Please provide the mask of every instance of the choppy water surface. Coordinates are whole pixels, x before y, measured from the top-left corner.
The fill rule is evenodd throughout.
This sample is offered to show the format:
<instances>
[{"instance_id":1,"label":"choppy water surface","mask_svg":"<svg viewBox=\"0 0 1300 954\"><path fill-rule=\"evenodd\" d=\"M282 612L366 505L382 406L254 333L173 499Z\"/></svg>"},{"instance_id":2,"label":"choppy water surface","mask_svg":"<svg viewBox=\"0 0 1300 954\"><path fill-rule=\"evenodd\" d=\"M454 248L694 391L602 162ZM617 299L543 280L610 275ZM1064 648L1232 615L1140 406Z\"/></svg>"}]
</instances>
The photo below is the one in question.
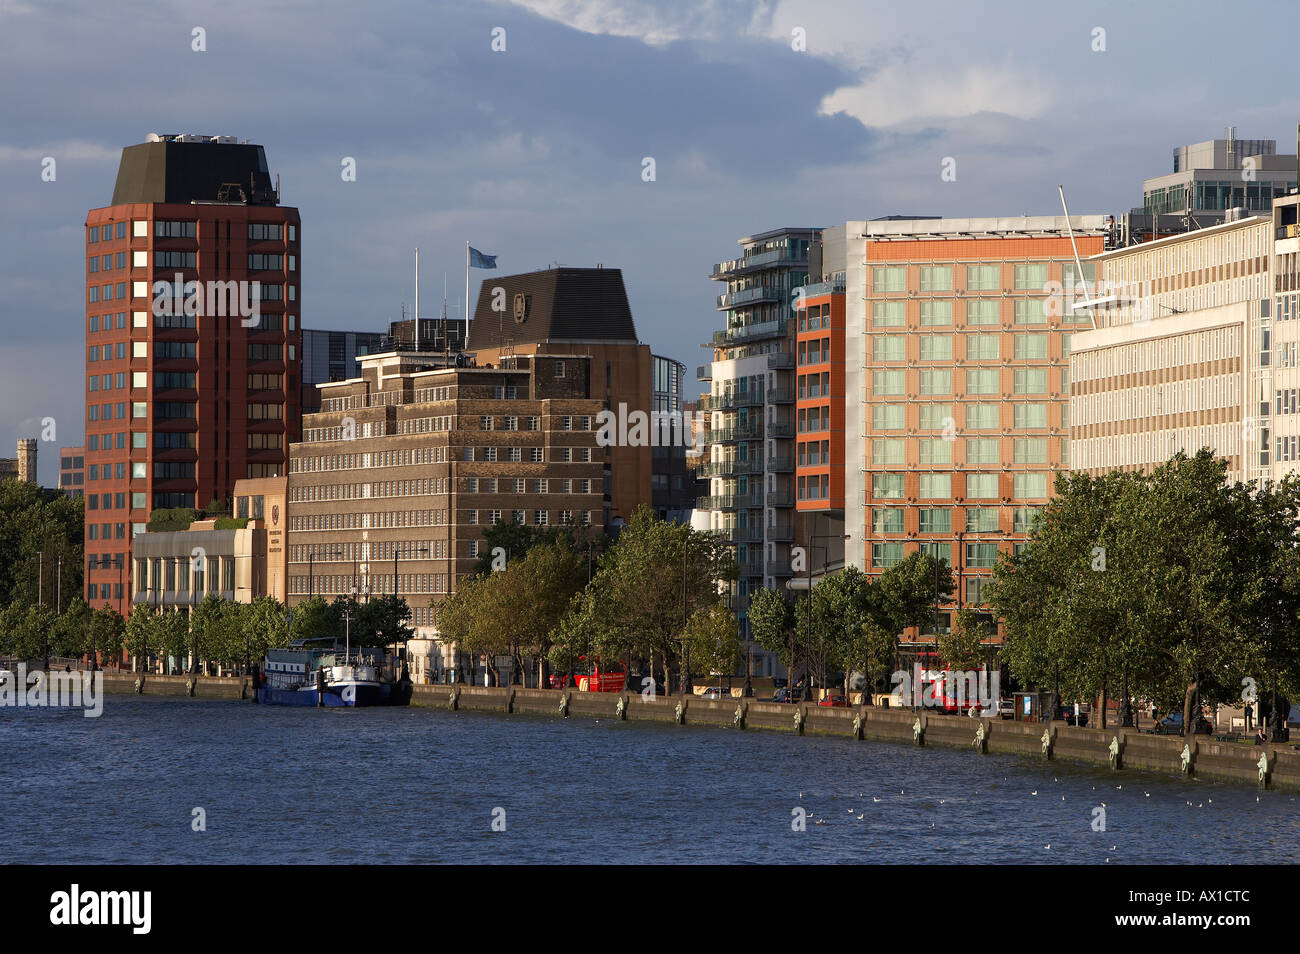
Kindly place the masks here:
<instances>
[{"instance_id":1,"label":"choppy water surface","mask_svg":"<svg viewBox=\"0 0 1300 954\"><path fill-rule=\"evenodd\" d=\"M9 861L40 863L638 862L1105 863L1292 863L1300 853L1300 804L1294 795L1210 782L1139 776L1016 757L895 744L582 718L556 719L407 709L331 710L279 708L227 702L107 696L102 718L88 720L78 711L1 709L0 831ZM1106 832L1093 831L1094 809L1104 803ZM196 806L206 811L206 832L191 830ZM808 813L805 832L791 830L796 807ZM506 832L491 830L497 808L504 809Z\"/></svg>"}]
</instances>

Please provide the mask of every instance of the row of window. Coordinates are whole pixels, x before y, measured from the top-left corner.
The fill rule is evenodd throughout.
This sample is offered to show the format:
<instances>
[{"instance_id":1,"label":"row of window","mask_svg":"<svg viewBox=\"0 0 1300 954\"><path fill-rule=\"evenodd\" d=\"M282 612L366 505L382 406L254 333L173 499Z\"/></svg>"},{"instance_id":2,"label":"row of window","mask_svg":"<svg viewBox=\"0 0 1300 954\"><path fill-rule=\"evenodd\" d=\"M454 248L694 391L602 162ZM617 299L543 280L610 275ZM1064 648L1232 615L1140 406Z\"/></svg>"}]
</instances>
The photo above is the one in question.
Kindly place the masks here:
<instances>
[{"instance_id":1,"label":"row of window","mask_svg":"<svg viewBox=\"0 0 1300 954\"><path fill-rule=\"evenodd\" d=\"M1003 357L1001 344L1004 336L997 333L972 333L965 335L965 360L999 360ZM1048 334L1043 332L1030 333L1017 333L1012 336L1012 350L1008 357L1018 360L1046 360L1048 356ZM873 335L872 340L872 359L877 362L907 361L907 335ZM933 334L918 337L920 360L948 361L954 358L953 336ZM1062 358L1069 357L1069 334L1062 334Z\"/></svg>"},{"instance_id":2,"label":"row of window","mask_svg":"<svg viewBox=\"0 0 1300 954\"><path fill-rule=\"evenodd\" d=\"M973 569L990 568L996 565L998 557L999 547L997 543L989 542L965 543L964 564L962 569ZM905 543L901 541L872 542L872 568L887 568L903 561L905 557ZM968 588L966 602L979 604L983 602L983 581L977 582L977 577L966 580ZM1013 544L1012 551L1017 553L1023 544L1017 545ZM941 553L941 559L949 559L951 553ZM947 548L947 544L941 544L941 548Z\"/></svg>"},{"instance_id":3,"label":"row of window","mask_svg":"<svg viewBox=\"0 0 1300 954\"><path fill-rule=\"evenodd\" d=\"M1073 306L1062 307L1056 298L1010 298L1013 324L1034 325L1049 324L1049 319L1058 318L1064 323L1086 324L1091 320L1087 310L1075 310ZM964 310L965 324L969 326L996 326L1002 323L1002 299L969 299L959 302ZM923 327L952 325L954 321L954 301L949 298L917 301L919 325ZM878 328L903 327L906 323L908 300L878 300L872 302L872 326Z\"/></svg>"},{"instance_id":4,"label":"row of window","mask_svg":"<svg viewBox=\"0 0 1300 954\"><path fill-rule=\"evenodd\" d=\"M964 514L965 532L1000 532L1001 507L967 507ZM951 533L954 525L954 510L950 508L918 508L918 532L923 533ZM872 508L871 515L871 525L873 533L901 533L905 531L905 508L899 507ZM1012 507L1012 533L1028 533L1040 515L1042 508L1036 507Z\"/></svg>"},{"instance_id":5,"label":"row of window","mask_svg":"<svg viewBox=\"0 0 1300 954\"><path fill-rule=\"evenodd\" d=\"M1045 473L1017 473L1013 475L1012 497L1016 499L1038 499L1047 497L1050 476ZM953 475L949 473L918 473L917 498L953 499ZM999 473L966 473L964 497L970 499L999 499ZM871 496L876 499L900 499L905 497L905 479L908 475L901 473L873 473L871 477Z\"/></svg>"},{"instance_id":6,"label":"row of window","mask_svg":"<svg viewBox=\"0 0 1300 954\"><path fill-rule=\"evenodd\" d=\"M159 303L159 310L174 313L185 310L178 304L166 304L186 301L191 298L199 301L203 295L195 292L196 282L151 282L135 280L131 282L123 282L87 286L87 301L92 304L103 301L122 300L128 297L128 284L130 284L130 298L156 299ZM283 285L278 283L257 282L259 301L281 301L285 300L296 301L296 284ZM192 257L193 253L165 253L170 254L188 254Z\"/></svg>"},{"instance_id":7,"label":"row of window","mask_svg":"<svg viewBox=\"0 0 1300 954\"><path fill-rule=\"evenodd\" d=\"M1049 278L1049 262L1017 263L1011 266L1011 289L1022 291L1045 291ZM1003 267L999 264L965 265L965 291L1000 291L1005 289ZM922 292L954 291L954 265L922 265L917 267L918 287ZM872 290L877 293L903 292L907 290L907 266L875 266L870 269ZM1078 285L1079 272L1073 263L1060 263L1063 271L1063 283ZM1084 266L1083 278L1090 283L1095 279L1095 266L1090 263Z\"/></svg>"},{"instance_id":8,"label":"row of window","mask_svg":"<svg viewBox=\"0 0 1300 954\"><path fill-rule=\"evenodd\" d=\"M1013 439L1013 464L1048 464L1049 440L1067 442L1065 438L1020 437ZM930 438L916 438L917 461L922 465L946 465L952 463L953 449L958 439ZM964 438L965 465L1000 465L1000 443L999 438ZM907 438L872 438L871 443L871 463L875 465L901 465L907 462L906 453Z\"/></svg>"},{"instance_id":9,"label":"row of window","mask_svg":"<svg viewBox=\"0 0 1300 954\"><path fill-rule=\"evenodd\" d=\"M160 238L195 238L197 234L197 223L192 220L155 220L154 236ZM121 221L98 226L89 226L87 232L88 244L127 238L127 221ZM285 227L281 224L263 223L248 223L247 236L250 241L283 240ZM132 237L148 237L148 222L144 220L132 220ZM288 241L296 242L296 226L291 224L288 228Z\"/></svg>"},{"instance_id":10,"label":"row of window","mask_svg":"<svg viewBox=\"0 0 1300 954\"><path fill-rule=\"evenodd\" d=\"M1001 371L997 368L924 368L911 373L916 374L917 393L924 395L954 394L993 395L1001 392ZM1048 368L1017 367L1012 370L1012 394L1048 394ZM872 371L872 394L882 396L900 395L907 392L907 369L885 369ZM1068 393L1070 377L1068 367L1058 367L1060 393ZM964 372L964 391L960 392L954 389L954 371Z\"/></svg>"}]
</instances>

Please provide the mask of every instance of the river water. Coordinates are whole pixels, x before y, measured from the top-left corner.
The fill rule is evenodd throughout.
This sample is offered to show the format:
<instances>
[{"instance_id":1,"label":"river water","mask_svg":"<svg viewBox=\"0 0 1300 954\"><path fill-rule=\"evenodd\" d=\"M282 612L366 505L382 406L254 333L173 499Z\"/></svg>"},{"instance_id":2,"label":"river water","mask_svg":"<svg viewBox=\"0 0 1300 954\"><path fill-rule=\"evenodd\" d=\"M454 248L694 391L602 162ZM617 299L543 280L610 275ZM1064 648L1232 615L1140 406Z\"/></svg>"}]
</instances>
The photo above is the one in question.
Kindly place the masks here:
<instances>
[{"instance_id":1,"label":"river water","mask_svg":"<svg viewBox=\"0 0 1300 954\"><path fill-rule=\"evenodd\" d=\"M108 696L100 718L84 718L80 710L0 709L0 790L5 793L0 829L8 861L30 863L482 863L637 862L650 863L825 862L912 863L1293 863L1300 852L1300 817L1296 795L1218 783L1136 775L1010 756L843 739L591 719L492 715L424 709L316 710L212 701Z\"/></svg>"}]
</instances>

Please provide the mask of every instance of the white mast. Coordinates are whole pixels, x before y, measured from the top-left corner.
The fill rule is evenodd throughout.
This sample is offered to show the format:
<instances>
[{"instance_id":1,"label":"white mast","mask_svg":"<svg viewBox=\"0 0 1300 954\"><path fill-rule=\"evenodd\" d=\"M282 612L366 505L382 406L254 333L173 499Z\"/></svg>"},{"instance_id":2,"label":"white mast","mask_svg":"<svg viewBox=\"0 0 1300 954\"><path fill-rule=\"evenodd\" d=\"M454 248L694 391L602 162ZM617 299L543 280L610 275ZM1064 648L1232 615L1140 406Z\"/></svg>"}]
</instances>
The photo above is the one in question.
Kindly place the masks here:
<instances>
[{"instance_id":1,"label":"white mast","mask_svg":"<svg viewBox=\"0 0 1300 954\"><path fill-rule=\"evenodd\" d=\"M419 320L419 248L415 247L415 304L414 308L415 312L415 331L414 336L415 346L415 350L419 352L419 335L420 331Z\"/></svg>"}]
</instances>

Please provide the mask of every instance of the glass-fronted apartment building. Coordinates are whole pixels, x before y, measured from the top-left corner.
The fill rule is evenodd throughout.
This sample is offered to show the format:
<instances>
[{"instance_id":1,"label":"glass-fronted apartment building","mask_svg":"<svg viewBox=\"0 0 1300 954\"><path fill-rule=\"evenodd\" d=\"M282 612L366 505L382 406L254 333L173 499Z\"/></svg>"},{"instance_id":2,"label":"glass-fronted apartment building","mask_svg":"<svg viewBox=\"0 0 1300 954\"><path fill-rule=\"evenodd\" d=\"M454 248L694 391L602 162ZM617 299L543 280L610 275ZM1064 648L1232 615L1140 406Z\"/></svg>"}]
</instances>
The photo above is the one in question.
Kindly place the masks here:
<instances>
[{"instance_id":1,"label":"glass-fronted apartment building","mask_svg":"<svg viewBox=\"0 0 1300 954\"><path fill-rule=\"evenodd\" d=\"M708 528L723 531L733 543L740 574L731 595L731 606L741 620L742 637L748 633L745 615L750 596L761 587L783 587L792 575L792 547L795 543L795 332L801 291L808 281L809 251L821 231L814 228L781 228L741 238L742 256L715 264L711 277L726 287L716 300L716 309L725 316L725 326L703 345L712 350L712 361L699 369L699 379L710 382L709 392L701 397L700 410L708 413L708 426L702 435L704 455L697 472L708 482L708 495L697 501L697 509L706 511ZM776 675L775 660L756 650L755 675Z\"/></svg>"}]
</instances>

